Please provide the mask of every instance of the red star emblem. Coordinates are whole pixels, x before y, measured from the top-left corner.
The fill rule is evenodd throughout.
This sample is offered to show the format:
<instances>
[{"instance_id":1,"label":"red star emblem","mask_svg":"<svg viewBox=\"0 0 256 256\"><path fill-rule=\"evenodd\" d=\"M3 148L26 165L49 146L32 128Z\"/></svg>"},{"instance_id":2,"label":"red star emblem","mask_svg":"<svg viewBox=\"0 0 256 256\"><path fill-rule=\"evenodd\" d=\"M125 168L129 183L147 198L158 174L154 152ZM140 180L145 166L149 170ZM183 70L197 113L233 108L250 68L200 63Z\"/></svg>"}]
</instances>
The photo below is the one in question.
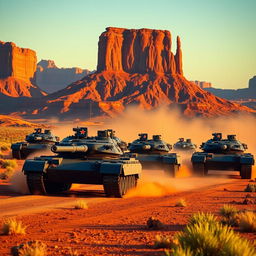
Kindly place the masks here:
<instances>
[{"instance_id":1,"label":"red star emblem","mask_svg":"<svg viewBox=\"0 0 256 256\"><path fill-rule=\"evenodd\" d=\"M80 133L80 134L84 135L85 134L85 130L81 130Z\"/></svg>"}]
</instances>

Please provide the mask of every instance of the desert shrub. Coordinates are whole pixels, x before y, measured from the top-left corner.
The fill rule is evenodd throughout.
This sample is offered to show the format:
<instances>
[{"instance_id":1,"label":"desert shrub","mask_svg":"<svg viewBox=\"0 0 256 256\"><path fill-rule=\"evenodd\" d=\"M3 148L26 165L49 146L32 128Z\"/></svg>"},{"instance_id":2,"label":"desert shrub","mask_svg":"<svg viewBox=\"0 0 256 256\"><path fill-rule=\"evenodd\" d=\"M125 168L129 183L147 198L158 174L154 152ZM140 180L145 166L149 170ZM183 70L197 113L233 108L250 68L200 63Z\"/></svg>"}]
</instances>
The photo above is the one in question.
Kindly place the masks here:
<instances>
[{"instance_id":1,"label":"desert shrub","mask_svg":"<svg viewBox=\"0 0 256 256\"><path fill-rule=\"evenodd\" d=\"M75 203L74 208L77 209L88 209L88 206L86 201L82 200L77 200Z\"/></svg>"},{"instance_id":2,"label":"desert shrub","mask_svg":"<svg viewBox=\"0 0 256 256\"><path fill-rule=\"evenodd\" d=\"M29 241L29 242L22 244L21 245L12 247L11 252L13 256L46 256L46 244L40 241Z\"/></svg>"},{"instance_id":3,"label":"desert shrub","mask_svg":"<svg viewBox=\"0 0 256 256\"><path fill-rule=\"evenodd\" d=\"M26 227L24 226L23 225L21 221L17 221L16 219L6 219L3 224L2 228L2 232L4 235L21 234L25 234L26 232Z\"/></svg>"},{"instance_id":4,"label":"desert shrub","mask_svg":"<svg viewBox=\"0 0 256 256\"><path fill-rule=\"evenodd\" d=\"M193 225L187 225L183 232L179 232L176 236L179 242L179 246L185 250L191 250L193 256L200 256L202 255L207 256L216 256L214 255L222 256L226 255L247 256L251 256L255 255L256 251L254 247L247 240L242 238L237 234L229 227L218 222L213 225L210 223L205 222L203 223L197 223Z\"/></svg>"},{"instance_id":5,"label":"desert shrub","mask_svg":"<svg viewBox=\"0 0 256 256\"><path fill-rule=\"evenodd\" d=\"M5 180L9 179L13 176L15 172L13 168L11 167L7 167L4 172L0 173L0 179L4 179Z\"/></svg>"},{"instance_id":6,"label":"desert shrub","mask_svg":"<svg viewBox=\"0 0 256 256\"><path fill-rule=\"evenodd\" d=\"M79 256L79 253L77 252L78 251L71 248L69 248L69 251L67 255L65 256Z\"/></svg>"},{"instance_id":7,"label":"desert shrub","mask_svg":"<svg viewBox=\"0 0 256 256\"><path fill-rule=\"evenodd\" d=\"M147 227L150 229L157 230L162 229L164 228L164 224L159 220L153 217L150 217L147 221Z\"/></svg>"},{"instance_id":8,"label":"desert shrub","mask_svg":"<svg viewBox=\"0 0 256 256\"><path fill-rule=\"evenodd\" d=\"M167 236L156 235L153 247L155 249L156 249L164 248L169 249L173 248L178 245L175 243L173 239Z\"/></svg>"},{"instance_id":9,"label":"desert shrub","mask_svg":"<svg viewBox=\"0 0 256 256\"><path fill-rule=\"evenodd\" d=\"M251 211L245 211L247 212L242 212L238 214L238 224L241 231L250 232L256 232L256 213Z\"/></svg>"},{"instance_id":10,"label":"desert shrub","mask_svg":"<svg viewBox=\"0 0 256 256\"><path fill-rule=\"evenodd\" d=\"M187 205L186 201L183 199L179 199L175 204L176 207L186 207Z\"/></svg>"},{"instance_id":11,"label":"desert shrub","mask_svg":"<svg viewBox=\"0 0 256 256\"><path fill-rule=\"evenodd\" d=\"M166 256L193 256L195 255L191 252L190 248L187 248L185 249L181 247L178 247L174 248L174 249L170 251L171 250L166 250L165 253Z\"/></svg>"},{"instance_id":12,"label":"desert shrub","mask_svg":"<svg viewBox=\"0 0 256 256\"><path fill-rule=\"evenodd\" d=\"M191 225L197 224L199 223L204 224L202 223L216 224L218 222L216 216L212 215L214 214L208 213L198 212L200 213L196 213L191 216L188 222L190 226Z\"/></svg>"},{"instance_id":13,"label":"desert shrub","mask_svg":"<svg viewBox=\"0 0 256 256\"><path fill-rule=\"evenodd\" d=\"M256 184L249 183L245 189L244 191L247 192L256 192Z\"/></svg>"},{"instance_id":14,"label":"desert shrub","mask_svg":"<svg viewBox=\"0 0 256 256\"><path fill-rule=\"evenodd\" d=\"M2 168L6 168L9 167L15 169L17 167L17 163L15 159L2 159L0 163L2 167Z\"/></svg>"},{"instance_id":15,"label":"desert shrub","mask_svg":"<svg viewBox=\"0 0 256 256\"><path fill-rule=\"evenodd\" d=\"M238 216L237 218L238 209L231 205L226 204L221 207L219 212L222 218L221 220L223 224L225 224L233 226L237 226L238 224Z\"/></svg>"},{"instance_id":16,"label":"desert shrub","mask_svg":"<svg viewBox=\"0 0 256 256\"><path fill-rule=\"evenodd\" d=\"M10 144L6 143L0 143L0 151L4 151L2 152L10 150Z\"/></svg>"}]
</instances>

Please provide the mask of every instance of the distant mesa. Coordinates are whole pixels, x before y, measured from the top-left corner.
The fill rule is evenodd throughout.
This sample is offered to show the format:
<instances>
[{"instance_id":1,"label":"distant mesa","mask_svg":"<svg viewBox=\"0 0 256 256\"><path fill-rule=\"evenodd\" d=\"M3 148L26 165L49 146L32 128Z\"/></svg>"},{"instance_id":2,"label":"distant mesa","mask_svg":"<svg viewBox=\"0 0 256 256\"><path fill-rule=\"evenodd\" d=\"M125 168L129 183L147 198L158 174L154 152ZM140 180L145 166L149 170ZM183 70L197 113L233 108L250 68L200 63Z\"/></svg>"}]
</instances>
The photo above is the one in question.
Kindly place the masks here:
<instances>
[{"instance_id":1,"label":"distant mesa","mask_svg":"<svg viewBox=\"0 0 256 256\"><path fill-rule=\"evenodd\" d=\"M17 47L14 43L10 42L5 43L5 42L0 41L0 95L3 95L11 97L38 97L42 96L46 94L37 87L35 83L35 76L36 66L37 60L35 51L29 49L21 48Z\"/></svg>"},{"instance_id":2,"label":"distant mesa","mask_svg":"<svg viewBox=\"0 0 256 256\"><path fill-rule=\"evenodd\" d=\"M99 36L98 51L98 58L97 71L71 84L64 89L53 94L46 96L45 104L36 110L39 116L57 116L60 118L87 118L91 116L114 116L122 112L129 106L137 106L142 109L150 110L163 105L170 107L178 107L186 116L207 116L226 115L241 111L254 112L248 108L217 97L212 94L207 92L185 78L183 74L181 42L179 36L177 39L176 54L172 53L172 42L171 33L165 30L145 29L130 29L109 27Z\"/></svg>"},{"instance_id":3,"label":"distant mesa","mask_svg":"<svg viewBox=\"0 0 256 256\"><path fill-rule=\"evenodd\" d=\"M219 97L227 99L241 104L256 110L256 76L254 76L254 77L250 79L248 84L248 88L236 89L224 89L209 87L205 87L204 89L209 92L210 92Z\"/></svg>"},{"instance_id":4,"label":"distant mesa","mask_svg":"<svg viewBox=\"0 0 256 256\"><path fill-rule=\"evenodd\" d=\"M190 81L196 84L198 86L203 89L207 88L211 88L212 86L213 85L209 82L194 80L196 81Z\"/></svg>"},{"instance_id":5,"label":"distant mesa","mask_svg":"<svg viewBox=\"0 0 256 256\"><path fill-rule=\"evenodd\" d=\"M37 64L36 79L36 84L42 89L48 93L52 93L65 88L68 85L76 81L81 79L87 75L91 73L92 72L88 70L75 67L73 68L58 68L53 60L42 60Z\"/></svg>"}]
</instances>

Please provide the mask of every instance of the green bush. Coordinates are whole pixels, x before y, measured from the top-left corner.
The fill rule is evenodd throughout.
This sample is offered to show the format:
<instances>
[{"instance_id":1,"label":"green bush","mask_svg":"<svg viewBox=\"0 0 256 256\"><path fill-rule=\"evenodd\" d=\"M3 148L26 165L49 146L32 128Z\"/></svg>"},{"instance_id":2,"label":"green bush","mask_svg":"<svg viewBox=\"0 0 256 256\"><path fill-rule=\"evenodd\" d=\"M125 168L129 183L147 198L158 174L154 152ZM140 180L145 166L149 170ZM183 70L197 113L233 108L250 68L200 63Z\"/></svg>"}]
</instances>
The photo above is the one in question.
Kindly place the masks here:
<instances>
[{"instance_id":1,"label":"green bush","mask_svg":"<svg viewBox=\"0 0 256 256\"><path fill-rule=\"evenodd\" d=\"M237 226L238 224L238 219L237 215L238 213L238 209L231 205L225 204L227 205L223 205L223 207L221 207L219 212L222 217L222 223L225 224L232 226Z\"/></svg>"},{"instance_id":2,"label":"green bush","mask_svg":"<svg viewBox=\"0 0 256 256\"><path fill-rule=\"evenodd\" d=\"M256 232L256 213L255 213L251 211L247 211L238 214L238 224L241 231L248 232Z\"/></svg>"},{"instance_id":3,"label":"green bush","mask_svg":"<svg viewBox=\"0 0 256 256\"><path fill-rule=\"evenodd\" d=\"M222 223L216 223L214 224L205 222L203 223L197 223L193 225L187 225L183 232L179 232L177 235L178 242L180 247L184 250L191 250L193 256L224 256L228 255L245 256L251 256L255 255L256 251L254 247L245 239L242 238L237 234L229 227L221 224Z\"/></svg>"},{"instance_id":4,"label":"green bush","mask_svg":"<svg viewBox=\"0 0 256 256\"><path fill-rule=\"evenodd\" d=\"M203 223L201 224L205 223L216 224L218 222L216 216L212 215L214 214L208 213L198 212L200 213L196 213L191 216L188 222L189 225L195 225L193 224Z\"/></svg>"}]
</instances>

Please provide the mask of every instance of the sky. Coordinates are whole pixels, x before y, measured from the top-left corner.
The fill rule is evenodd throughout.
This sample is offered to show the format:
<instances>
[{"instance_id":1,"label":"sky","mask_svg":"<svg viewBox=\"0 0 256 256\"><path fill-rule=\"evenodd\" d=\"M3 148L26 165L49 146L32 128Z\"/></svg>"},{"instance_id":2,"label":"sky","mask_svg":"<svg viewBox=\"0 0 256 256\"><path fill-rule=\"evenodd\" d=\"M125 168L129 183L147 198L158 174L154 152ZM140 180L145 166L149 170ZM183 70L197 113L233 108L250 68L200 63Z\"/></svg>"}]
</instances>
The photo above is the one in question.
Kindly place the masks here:
<instances>
[{"instance_id":1,"label":"sky","mask_svg":"<svg viewBox=\"0 0 256 256\"><path fill-rule=\"evenodd\" d=\"M98 38L105 28L110 26L130 28L148 28L170 30L173 37L173 52L177 51L175 38L178 34L181 38L183 54L183 65L185 77L190 80L196 80L212 82L213 86L219 88L243 88L248 86L248 80L256 74L256 0L125 0L12 0L0 0L0 41L13 41L20 47L29 48L36 51L38 60L43 59L53 59L58 67L80 67L92 70L96 69L97 63Z\"/></svg>"}]
</instances>

